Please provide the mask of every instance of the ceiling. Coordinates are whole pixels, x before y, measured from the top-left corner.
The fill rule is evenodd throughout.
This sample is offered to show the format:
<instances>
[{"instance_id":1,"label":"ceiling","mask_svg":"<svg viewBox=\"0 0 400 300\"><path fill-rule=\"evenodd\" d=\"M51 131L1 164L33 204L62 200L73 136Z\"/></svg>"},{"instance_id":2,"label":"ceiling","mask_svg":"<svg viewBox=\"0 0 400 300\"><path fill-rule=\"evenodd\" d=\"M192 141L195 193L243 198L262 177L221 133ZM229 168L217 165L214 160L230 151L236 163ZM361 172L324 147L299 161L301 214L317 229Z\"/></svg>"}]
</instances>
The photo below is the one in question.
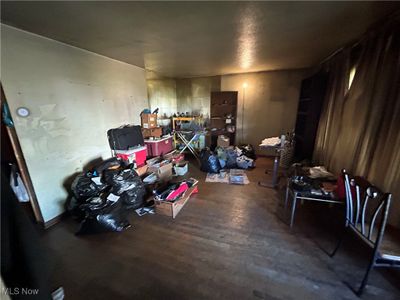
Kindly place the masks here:
<instances>
[{"instance_id":1,"label":"ceiling","mask_svg":"<svg viewBox=\"0 0 400 300\"><path fill-rule=\"evenodd\" d=\"M17 1L13 2L1 1L1 22L121 61L148 69L169 77L193 77L269 70L303 68L317 64L335 50L360 36L370 25L383 17L400 8L400 2L192 2L158 2L74 1L66 2L62 1L48 2Z\"/></svg>"}]
</instances>

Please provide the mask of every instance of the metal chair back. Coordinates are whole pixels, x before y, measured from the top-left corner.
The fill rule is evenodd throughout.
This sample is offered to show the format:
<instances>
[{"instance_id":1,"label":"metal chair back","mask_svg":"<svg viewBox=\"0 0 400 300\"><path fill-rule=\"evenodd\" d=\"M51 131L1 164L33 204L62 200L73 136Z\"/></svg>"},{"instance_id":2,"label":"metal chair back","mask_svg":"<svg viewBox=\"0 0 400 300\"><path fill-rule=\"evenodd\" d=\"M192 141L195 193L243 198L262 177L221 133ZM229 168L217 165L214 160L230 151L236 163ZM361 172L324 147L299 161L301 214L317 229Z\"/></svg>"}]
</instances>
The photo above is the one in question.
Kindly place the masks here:
<instances>
[{"instance_id":1,"label":"metal chair back","mask_svg":"<svg viewBox=\"0 0 400 300\"><path fill-rule=\"evenodd\" d=\"M350 227L361 237L377 250L382 240L388 216L391 200L391 194L387 193L384 193L361 178L351 176L343 169L343 176L345 188L346 200L346 226Z\"/></svg>"}]
</instances>

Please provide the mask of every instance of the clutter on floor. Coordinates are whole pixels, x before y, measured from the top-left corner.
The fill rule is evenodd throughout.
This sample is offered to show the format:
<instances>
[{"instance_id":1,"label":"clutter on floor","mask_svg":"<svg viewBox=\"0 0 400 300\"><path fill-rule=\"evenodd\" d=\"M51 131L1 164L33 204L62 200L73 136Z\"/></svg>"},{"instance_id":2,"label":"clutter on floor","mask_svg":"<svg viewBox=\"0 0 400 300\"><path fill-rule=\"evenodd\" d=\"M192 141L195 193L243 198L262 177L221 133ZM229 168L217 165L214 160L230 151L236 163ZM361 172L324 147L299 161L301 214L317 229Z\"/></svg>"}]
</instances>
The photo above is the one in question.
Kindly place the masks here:
<instances>
[{"instance_id":1,"label":"clutter on floor","mask_svg":"<svg viewBox=\"0 0 400 300\"><path fill-rule=\"evenodd\" d=\"M171 135L161 135L164 131L157 123L157 111L144 110L141 114L141 126L127 125L108 130L107 134L113 157L102 162L76 176L71 185L73 196L68 206L68 210L81 224L77 234L91 234L110 231L119 232L131 226L128 220L128 212L135 211L138 216L157 213L169 215L175 218L192 194L197 193L197 180L193 178L174 182L175 178L186 175L189 170L189 164L186 160L183 153L173 149L173 140Z\"/></svg>"},{"instance_id":2,"label":"clutter on floor","mask_svg":"<svg viewBox=\"0 0 400 300\"><path fill-rule=\"evenodd\" d=\"M81 224L77 234L89 234L112 231L120 232L129 227L131 225L127 219L128 211L136 209L143 205L146 191L144 184L139 176L133 168L133 164L126 166L121 161L116 158L112 158L103 162L90 170L78 175L74 180L71 187L74 196L69 203L68 210Z\"/></svg>"},{"instance_id":3,"label":"clutter on floor","mask_svg":"<svg viewBox=\"0 0 400 300\"><path fill-rule=\"evenodd\" d=\"M154 198L156 213L168 216L175 218L192 195L198 193L198 188L197 186L198 182L195 178L190 178L190 179L175 183L169 183L154 190Z\"/></svg>"},{"instance_id":4,"label":"clutter on floor","mask_svg":"<svg viewBox=\"0 0 400 300\"><path fill-rule=\"evenodd\" d=\"M225 148L221 147L217 147L213 152L208 148L202 150L200 154L201 170L208 173L219 173L220 170L225 168L228 169L237 168L246 169L250 169L255 167L255 160L256 156L253 147L250 145L235 146L237 147L230 146Z\"/></svg>"},{"instance_id":5,"label":"clutter on floor","mask_svg":"<svg viewBox=\"0 0 400 300\"><path fill-rule=\"evenodd\" d=\"M240 185L247 184L251 183L250 182L244 170L238 169L233 169L229 170L223 169L218 173L207 173L207 174L205 182L216 183L238 184Z\"/></svg>"}]
</instances>

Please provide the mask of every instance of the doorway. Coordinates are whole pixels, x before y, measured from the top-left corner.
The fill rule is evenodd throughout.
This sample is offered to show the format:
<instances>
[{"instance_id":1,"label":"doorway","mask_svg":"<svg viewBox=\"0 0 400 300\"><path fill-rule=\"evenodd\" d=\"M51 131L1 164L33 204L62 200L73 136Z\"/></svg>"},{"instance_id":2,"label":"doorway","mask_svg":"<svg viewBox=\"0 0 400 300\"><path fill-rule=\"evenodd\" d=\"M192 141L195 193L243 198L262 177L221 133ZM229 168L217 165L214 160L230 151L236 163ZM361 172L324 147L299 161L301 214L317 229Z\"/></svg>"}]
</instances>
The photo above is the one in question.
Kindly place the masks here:
<instances>
[{"instance_id":1,"label":"doorway","mask_svg":"<svg viewBox=\"0 0 400 300\"><path fill-rule=\"evenodd\" d=\"M1 172L11 181L12 169L14 174L18 173L26 190L29 200L28 202L19 202L21 206L27 213L31 220L36 223L44 224L43 218L41 213L25 161L11 116L8 109L8 105L6 99L2 85L0 82L1 96L0 106L1 108ZM17 176L14 176L14 182L16 182Z\"/></svg>"}]
</instances>

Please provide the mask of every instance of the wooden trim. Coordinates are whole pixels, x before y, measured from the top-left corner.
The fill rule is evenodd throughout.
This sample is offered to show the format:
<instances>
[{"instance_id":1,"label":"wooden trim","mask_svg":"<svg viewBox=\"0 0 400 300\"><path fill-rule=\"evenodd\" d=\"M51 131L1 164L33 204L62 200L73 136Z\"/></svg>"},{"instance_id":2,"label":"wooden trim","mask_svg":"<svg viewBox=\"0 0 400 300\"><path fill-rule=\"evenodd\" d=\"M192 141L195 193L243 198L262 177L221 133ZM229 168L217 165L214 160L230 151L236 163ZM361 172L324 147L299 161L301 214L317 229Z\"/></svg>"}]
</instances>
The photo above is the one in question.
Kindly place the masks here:
<instances>
[{"instance_id":1,"label":"wooden trim","mask_svg":"<svg viewBox=\"0 0 400 300\"><path fill-rule=\"evenodd\" d=\"M59 215L46 222L43 223L44 227L44 229L47 229L58 223L66 216L66 212L64 212Z\"/></svg>"},{"instance_id":2,"label":"wooden trim","mask_svg":"<svg viewBox=\"0 0 400 300\"><path fill-rule=\"evenodd\" d=\"M28 170L22 151L17 134L15 128L11 128L6 126L6 129L10 139L12 147L14 151L14 154L16 158L20 173L21 173L21 178L25 185L29 197L33 212L34 212L35 220L39 223L45 223L41 212L39 206L36 195L34 189ZM3 88L0 82L1 96L0 106L1 108L3 103L6 103L6 99Z\"/></svg>"}]
</instances>

